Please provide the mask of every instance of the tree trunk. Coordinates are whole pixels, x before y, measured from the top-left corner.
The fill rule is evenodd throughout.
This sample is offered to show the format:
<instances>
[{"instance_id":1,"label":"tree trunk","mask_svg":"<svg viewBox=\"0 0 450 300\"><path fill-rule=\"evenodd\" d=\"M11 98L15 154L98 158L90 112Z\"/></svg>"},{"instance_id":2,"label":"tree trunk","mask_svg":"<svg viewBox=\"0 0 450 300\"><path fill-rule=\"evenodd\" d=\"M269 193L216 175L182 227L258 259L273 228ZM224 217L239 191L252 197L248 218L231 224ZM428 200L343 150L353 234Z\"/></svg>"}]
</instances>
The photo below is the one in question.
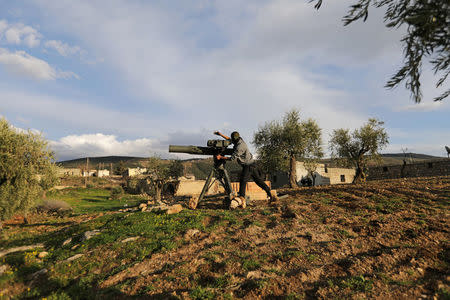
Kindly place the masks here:
<instances>
[{"instance_id":1,"label":"tree trunk","mask_svg":"<svg viewBox=\"0 0 450 300\"><path fill-rule=\"evenodd\" d=\"M294 155L291 155L290 158L289 175L289 184L291 188L293 188L298 186L296 179L296 160Z\"/></svg>"},{"instance_id":2,"label":"tree trunk","mask_svg":"<svg viewBox=\"0 0 450 300\"><path fill-rule=\"evenodd\" d=\"M359 161L357 161L356 172L353 182L354 183L360 183L364 181L365 179L365 175L363 169L362 163Z\"/></svg>"},{"instance_id":3,"label":"tree trunk","mask_svg":"<svg viewBox=\"0 0 450 300\"><path fill-rule=\"evenodd\" d=\"M158 204L161 200L162 186L159 185L161 184L156 184L155 187L155 199Z\"/></svg>"}]
</instances>

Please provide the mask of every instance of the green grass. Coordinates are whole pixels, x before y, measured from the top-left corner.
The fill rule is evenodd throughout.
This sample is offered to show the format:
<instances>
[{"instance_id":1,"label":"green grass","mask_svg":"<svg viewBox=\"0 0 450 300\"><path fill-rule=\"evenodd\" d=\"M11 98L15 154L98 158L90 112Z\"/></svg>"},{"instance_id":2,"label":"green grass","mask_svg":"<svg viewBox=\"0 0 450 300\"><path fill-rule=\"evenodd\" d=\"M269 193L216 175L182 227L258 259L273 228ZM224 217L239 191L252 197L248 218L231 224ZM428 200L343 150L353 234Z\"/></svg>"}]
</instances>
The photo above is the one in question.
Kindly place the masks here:
<instances>
[{"instance_id":1,"label":"green grass","mask_svg":"<svg viewBox=\"0 0 450 300\"><path fill-rule=\"evenodd\" d=\"M47 199L51 199L60 200L68 203L73 209L75 213L92 213L117 210L126 206L132 206L137 204L140 202L146 200L142 197L137 195L132 195L126 194L118 199L111 199L111 191L107 189L95 188L67 188L67 189L55 191L51 191L47 193Z\"/></svg>"},{"instance_id":2,"label":"green grass","mask_svg":"<svg viewBox=\"0 0 450 300\"><path fill-rule=\"evenodd\" d=\"M202 220L205 216L203 212L186 210L176 215L171 215L152 213L142 213L105 215L84 223L74 225L65 230L49 233L36 234L27 238L27 243L31 240L44 243L49 254L44 260L40 261L36 258L38 251L32 251L12 253L2 258L2 262L10 265L13 271L0 276L0 290L7 284L14 282L27 282L28 275L43 268L48 269L50 275L46 282L23 294L19 298L30 296L35 297L46 297L54 293L54 298L58 295L66 295L77 298L92 293L92 288L106 278L123 270L133 265L154 253L167 251L177 247L181 244L175 240L175 236L181 236L187 229L194 228L205 230ZM86 241L82 241L83 232L97 228L101 233ZM84 254L84 256L72 262L63 262L68 258L76 254ZM131 236L139 236L139 239L131 243L124 243L120 241ZM62 246L63 241L71 237L73 241L66 246ZM21 240L9 239L9 243L23 244ZM100 291L104 293L112 293L115 291ZM72 250L73 245L79 245L76 249Z\"/></svg>"}]
</instances>

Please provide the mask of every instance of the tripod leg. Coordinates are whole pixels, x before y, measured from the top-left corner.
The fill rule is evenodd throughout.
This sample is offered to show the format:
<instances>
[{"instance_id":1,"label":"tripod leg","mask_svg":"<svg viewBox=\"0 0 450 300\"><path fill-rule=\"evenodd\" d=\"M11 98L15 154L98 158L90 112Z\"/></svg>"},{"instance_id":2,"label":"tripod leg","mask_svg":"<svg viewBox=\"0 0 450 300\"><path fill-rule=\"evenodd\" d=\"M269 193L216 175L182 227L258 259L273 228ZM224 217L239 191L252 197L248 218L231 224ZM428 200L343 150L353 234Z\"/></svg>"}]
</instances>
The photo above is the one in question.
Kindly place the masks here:
<instances>
[{"instance_id":1,"label":"tripod leg","mask_svg":"<svg viewBox=\"0 0 450 300\"><path fill-rule=\"evenodd\" d=\"M214 169L212 169L204 185L200 195L199 194L198 202L200 202L203 198L204 196L207 192L210 186L211 181L214 173Z\"/></svg>"}]
</instances>

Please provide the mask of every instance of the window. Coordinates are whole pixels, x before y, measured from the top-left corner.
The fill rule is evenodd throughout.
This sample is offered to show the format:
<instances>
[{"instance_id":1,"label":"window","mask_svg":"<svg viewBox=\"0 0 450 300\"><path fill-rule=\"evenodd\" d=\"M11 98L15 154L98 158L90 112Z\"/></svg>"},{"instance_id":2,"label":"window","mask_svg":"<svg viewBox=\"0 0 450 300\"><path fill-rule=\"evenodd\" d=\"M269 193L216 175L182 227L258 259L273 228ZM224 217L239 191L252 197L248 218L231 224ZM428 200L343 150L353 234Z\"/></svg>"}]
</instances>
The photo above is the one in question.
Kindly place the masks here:
<instances>
[{"instance_id":1,"label":"window","mask_svg":"<svg viewBox=\"0 0 450 300\"><path fill-rule=\"evenodd\" d=\"M433 168L433 163L429 162L428 164L428 168Z\"/></svg>"},{"instance_id":2,"label":"window","mask_svg":"<svg viewBox=\"0 0 450 300\"><path fill-rule=\"evenodd\" d=\"M341 182L345 182L345 175L340 175L340 178Z\"/></svg>"},{"instance_id":3,"label":"window","mask_svg":"<svg viewBox=\"0 0 450 300\"><path fill-rule=\"evenodd\" d=\"M326 163L324 166L324 172L327 173L328 173L328 167Z\"/></svg>"},{"instance_id":4,"label":"window","mask_svg":"<svg viewBox=\"0 0 450 300\"><path fill-rule=\"evenodd\" d=\"M383 172L387 172L388 171L388 167L383 167Z\"/></svg>"}]
</instances>

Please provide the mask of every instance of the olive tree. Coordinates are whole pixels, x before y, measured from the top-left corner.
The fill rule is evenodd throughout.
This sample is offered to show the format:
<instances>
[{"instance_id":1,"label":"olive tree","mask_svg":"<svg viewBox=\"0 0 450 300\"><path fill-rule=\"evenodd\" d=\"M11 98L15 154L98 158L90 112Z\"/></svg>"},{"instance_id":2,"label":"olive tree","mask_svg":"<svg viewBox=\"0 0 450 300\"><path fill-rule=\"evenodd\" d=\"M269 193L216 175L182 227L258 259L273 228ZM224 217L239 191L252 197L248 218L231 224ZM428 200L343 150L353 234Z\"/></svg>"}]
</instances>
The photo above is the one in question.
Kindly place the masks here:
<instances>
[{"instance_id":1,"label":"olive tree","mask_svg":"<svg viewBox=\"0 0 450 300\"><path fill-rule=\"evenodd\" d=\"M296 161L299 159L313 159L323 157L321 134L321 129L314 120L310 119L302 121L298 110L294 109L286 113L282 121L272 121L259 128L254 135L253 143L257 149L258 157L261 161L264 168L268 173L272 173L278 170L288 170L289 176L289 183L291 187L297 186L296 171Z\"/></svg>"},{"instance_id":2,"label":"olive tree","mask_svg":"<svg viewBox=\"0 0 450 300\"><path fill-rule=\"evenodd\" d=\"M13 127L4 119L0 119L0 223L17 213L22 213L26 214L36 203L43 193L54 185L57 179L56 174L56 168L53 157L53 152L49 149L48 142L39 134L28 131L24 131L18 130Z\"/></svg>"},{"instance_id":3,"label":"olive tree","mask_svg":"<svg viewBox=\"0 0 450 300\"><path fill-rule=\"evenodd\" d=\"M355 130L350 134L349 129L337 129L333 131L329 144L332 155L335 158L341 158L347 161L348 164L353 165L356 169L356 173L353 182L360 182L365 180L366 176L365 172L367 161L371 159L376 160L380 159L379 151L388 144L388 136L385 130L382 126L385 123L374 118L370 118L367 123L360 128Z\"/></svg>"},{"instance_id":4,"label":"olive tree","mask_svg":"<svg viewBox=\"0 0 450 300\"><path fill-rule=\"evenodd\" d=\"M441 73L440 78L437 80L436 87L442 86L450 73L450 2L447 0L357 0L350 8L348 14L342 18L345 26L361 19L366 22L370 6L378 8L386 8L384 16L385 25L389 28L399 28L406 25L406 31L405 36L400 40L403 44L404 62L403 66L396 72L386 84L386 88L394 88L404 81L407 89L411 91L412 97L416 103L420 102L422 98L420 78L423 59L427 58L433 67L434 73ZM437 101L442 100L450 95L450 89L448 89L433 100ZM323 0L309 0L316 3L315 8L320 8Z\"/></svg>"},{"instance_id":5,"label":"olive tree","mask_svg":"<svg viewBox=\"0 0 450 300\"><path fill-rule=\"evenodd\" d=\"M180 161L176 160L169 162L162 159L156 156L152 156L144 164L147 169L146 173L148 181L149 179L151 186L155 192L155 199L158 203L161 199L161 195L165 184L172 178L177 178L183 175L183 171L184 169L182 164Z\"/></svg>"}]
</instances>

